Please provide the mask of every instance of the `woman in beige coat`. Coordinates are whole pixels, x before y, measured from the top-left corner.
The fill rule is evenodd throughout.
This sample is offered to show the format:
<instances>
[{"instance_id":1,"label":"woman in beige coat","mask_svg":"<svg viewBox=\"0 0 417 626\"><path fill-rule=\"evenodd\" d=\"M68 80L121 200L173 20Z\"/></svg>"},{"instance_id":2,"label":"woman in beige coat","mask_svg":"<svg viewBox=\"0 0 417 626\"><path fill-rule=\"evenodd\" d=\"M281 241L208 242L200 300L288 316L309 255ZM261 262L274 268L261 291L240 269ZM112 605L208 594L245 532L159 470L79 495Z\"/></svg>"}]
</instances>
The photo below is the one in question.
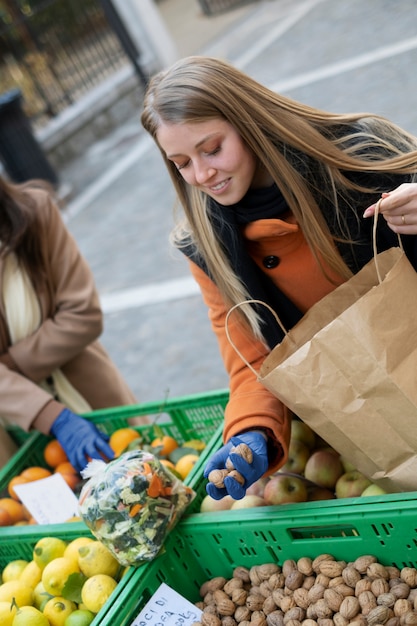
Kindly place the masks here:
<instances>
[{"instance_id":1,"label":"woman in beige coat","mask_svg":"<svg viewBox=\"0 0 417 626\"><path fill-rule=\"evenodd\" d=\"M105 435L78 414L101 408L136 403L135 398L106 352L97 340L103 329L103 317L93 277L73 238L65 226L50 191L34 182L18 185L12 184L0 178L0 416L7 422L19 425L25 430L36 429L59 440L72 464L79 470L87 464L87 458L113 457Z\"/></svg>"}]
</instances>

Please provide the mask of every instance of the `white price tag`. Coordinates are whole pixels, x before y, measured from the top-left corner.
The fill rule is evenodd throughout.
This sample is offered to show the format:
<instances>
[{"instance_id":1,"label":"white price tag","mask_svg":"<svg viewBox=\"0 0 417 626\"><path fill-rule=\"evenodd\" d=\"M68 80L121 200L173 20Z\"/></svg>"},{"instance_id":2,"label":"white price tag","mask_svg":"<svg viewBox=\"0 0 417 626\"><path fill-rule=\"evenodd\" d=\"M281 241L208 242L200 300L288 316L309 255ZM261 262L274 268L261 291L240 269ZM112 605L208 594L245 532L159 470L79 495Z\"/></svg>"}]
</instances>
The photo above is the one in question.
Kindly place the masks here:
<instances>
[{"instance_id":1,"label":"white price tag","mask_svg":"<svg viewBox=\"0 0 417 626\"><path fill-rule=\"evenodd\" d=\"M135 619L130 626L191 626L192 623L201 619L202 611L164 583L162 583L158 589L140 613Z\"/></svg>"},{"instance_id":2,"label":"white price tag","mask_svg":"<svg viewBox=\"0 0 417 626\"><path fill-rule=\"evenodd\" d=\"M61 474L57 473L46 478L23 484L14 486L15 492L38 524L47 524L62 523L74 516L78 516L78 500L74 493L65 481Z\"/></svg>"}]
</instances>

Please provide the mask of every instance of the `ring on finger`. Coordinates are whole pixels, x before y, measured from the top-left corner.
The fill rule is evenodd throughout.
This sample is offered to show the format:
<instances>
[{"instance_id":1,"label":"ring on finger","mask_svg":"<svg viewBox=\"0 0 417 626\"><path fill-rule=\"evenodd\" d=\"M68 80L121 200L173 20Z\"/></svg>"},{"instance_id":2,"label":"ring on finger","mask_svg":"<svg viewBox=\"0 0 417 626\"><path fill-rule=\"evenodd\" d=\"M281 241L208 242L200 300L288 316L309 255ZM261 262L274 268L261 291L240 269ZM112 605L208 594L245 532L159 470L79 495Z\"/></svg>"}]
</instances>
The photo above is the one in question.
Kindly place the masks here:
<instances>
[{"instance_id":1,"label":"ring on finger","mask_svg":"<svg viewBox=\"0 0 417 626\"><path fill-rule=\"evenodd\" d=\"M406 225L405 215L403 214L401 215L402 225Z\"/></svg>"}]
</instances>

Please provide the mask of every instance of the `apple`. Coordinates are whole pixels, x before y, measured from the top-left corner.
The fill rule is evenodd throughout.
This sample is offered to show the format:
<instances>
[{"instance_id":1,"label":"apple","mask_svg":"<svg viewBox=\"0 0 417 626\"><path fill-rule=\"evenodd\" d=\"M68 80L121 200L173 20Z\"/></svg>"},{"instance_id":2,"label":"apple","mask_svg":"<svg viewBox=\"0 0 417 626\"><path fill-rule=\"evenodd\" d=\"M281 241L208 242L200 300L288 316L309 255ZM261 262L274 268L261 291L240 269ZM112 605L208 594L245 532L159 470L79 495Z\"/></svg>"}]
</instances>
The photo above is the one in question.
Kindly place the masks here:
<instances>
[{"instance_id":1,"label":"apple","mask_svg":"<svg viewBox=\"0 0 417 626\"><path fill-rule=\"evenodd\" d=\"M207 494L203 499L200 506L200 512L203 513L216 512L220 511L229 510L235 501L231 496L227 495L218 501Z\"/></svg>"},{"instance_id":2,"label":"apple","mask_svg":"<svg viewBox=\"0 0 417 626\"><path fill-rule=\"evenodd\" d=\"M291 438L289 443L288 458L285 464L281 468L282 471L290 472L298 474L302 474L304 471L307 462L310 456L310 449L303 441L296 439Z\"/></svg>"},{"instance_id":3,"label":"apple","mask_svg":"<svg viewBox=\"0 0 417 626\"><path fill-rule=\"evenodd\" d=\"M332 490L324 487L317 486L313 487L308 487L308 501L312 501L325 500L335 499L335 495Z\"/></svg>"},{"instance_id":4,"label":"apple","mask_svg":"<svg viewBox=\"0 0 417 626\"><path fill-rule=\"evenodd\" d=\"M330 448L324 448L319 450L314 451L309 458L306 464L304 472L305 477L320 487L324 487L333 490L335 487L337 481L344 472L340 456L337 452Z\"/></svg>"},{"instance_id":5,"label":"apple","mask_svg":"<svg viewBox=\"0 0 417 626\"><path fill-rule=\"evenodd\" d=\"M246 495L241 499L234 502L231 507L231 510L251 508L262 506L266 506L266 501L261 497L257 495L251 495L246 493Z\"/></svg>"},{"instance_id":6,"label":"apple","mask_svg":"<svg viewBox=\"0 0 417 626\"><path fill-rule=\"evenodd\" d=\"M303 422L299 419L293 419L291 425L291 438L302 442L307 445L310 450L314 449L316 445L316 436L314 432L307 424Z\"/></svg>"},{"instance_id":7,"label":"apple","mask_svg":"<svg viewBox=\"0 0 417 626\"><path fill-rule=\"evenodd\" d=\"M303 479L296 476L287 476L278 472L270 477L270 478L264 489L264 499L267 505L277 505L286 503L307 502L307 488Z\"/></svg>"},{"instance_id":8,"label":"apple","mask_svg":"<svg viewBox=\"0 0 417 626\"><path fill-rule=\"evenodd\" d=\"M366 488L373 482L367 478L364 474L357 470L353 470L348 472L343 473L338 480L335 486L336 497L341 498L356 497L360 496Z\"/></svg>"},{"instance_id":9,"label":"apple","mask_svg":"<svg viewBox=\"0 0 417 626\"><path fill-rule=\"evenodd\" d=\"M264 476L265 477L262 477L256 481L246 489L246 495L254 495L258 496L263 497L264 490L265 486L269 480L269 478Z\"/></svg>"},{"instance_id":10,"label":"apple","mask_svg":"<svg viewBox=\"0 0 417 626\"><path fill-rule=\"evenodd\" d=\"M361 496L375 496L387 494L387 493L383 488L378 485L374 483L371 483L371 484L367 486L361 494Z\"/></svg>"}]
</instances>

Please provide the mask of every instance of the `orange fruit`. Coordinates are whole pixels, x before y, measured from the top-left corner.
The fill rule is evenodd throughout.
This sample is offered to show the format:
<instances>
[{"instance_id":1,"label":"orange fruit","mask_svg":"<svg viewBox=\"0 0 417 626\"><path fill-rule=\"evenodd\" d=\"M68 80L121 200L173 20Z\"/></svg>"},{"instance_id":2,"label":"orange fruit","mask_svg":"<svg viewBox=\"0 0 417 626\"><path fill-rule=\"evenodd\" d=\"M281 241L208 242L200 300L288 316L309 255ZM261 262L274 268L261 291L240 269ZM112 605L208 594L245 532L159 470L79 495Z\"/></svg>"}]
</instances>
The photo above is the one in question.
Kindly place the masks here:
<instances>
[{"instance_id":1,"label":"orange fruit","mask_svg":"<svg viewBox=\"0 0 417 626\"><path fill-rule=\"evenodd\" d=\"M136 440L139 436L139 433L135 429L128 427L118 429L111 434L109 441L109 445L113 451L116 457L120 455L135 438Z\"/></svg>"},{"instance_id":2,"label":"orange fruit","mask_svg":"<svg viewBox=\"0 0 417 626\"><path fill-rule=\"evenodd\" d=\"M10 514L7 510L0 507L0 527L13 525L13 523L12 518Z\"/></svg>"},{"instance_id":3,"label":"orange fruit","mask_svg":"<svg viewBox=\"0 0 417 626\"><path fill-rule=\"evenodd\" d=\"M157 448L161 447L161 450L157 453L161 456L167 456L174 450L179 447L178 442L172 436L166 435L161 436L163 437L157 437L151 442L151 446Z\"/></svg>"},{"instance_id":4,"label":"orange fruit","mask_svg":"<svg viewBox=\"0 0 417 626\"><path fill-rule=\"evenodd\" d=\"M170 469L175 469L175 464L170 461L167 459L160 459L160 463L165 466L169 468Z\"/></svg>"},{"instance_id":5,"label":"orange fruit","mask_svg":"<svg viewBox=\"0 0 417 626\"><path fill-rule=\"evenodd\" d=\"M12 519L12 523L15 524L23 521L27 521L27 512L24 506L19 502L15 500L11 497L0 498L0 507L5 510L9 513Z\"/></svg>"},{"instance_id":6,"label":"orange fruit","mask_svg":"<svg viewBox=\"0 0 417 626\"><path fill-rule=\"evenodd\" d=\"M69 461L68 461L60 463L60 464L55 468L54 473L60 472L58 473L73 474L79 476L77 471Z\"/></svg>"},{"instance_id":7,"label":"orange fruit","mask_svg":"<svg viewBox=\"0 0 417 626\"><path fill-rule=\"evenodd\" d=\"M195 454L186 454L179 459L175 466L175 470L180 474L183 480L185 479L192 469L197 461L199 460L199 456Z\"/></svg>"},{"instance_id":8,"label":"orange fruit","mask_svg":"<svg viewBox=\"0 0 417 626\"><path fill-rule=\"evenodd\" d=\"M31 481L21 476L15 476L9 481L7 489L10 496L17 501L20 502L20 500L14 489L15 486L21 484L25 484Z\"/></svg>"},{"instance_id":9,"label":"orange fruit","mask_svg":"<svg viewBox=\"0 0 417 626\"><path fill-rule=\"evenodd\" d=\"M73 490L75 490L75 489L80 482L81 478L76 474L61 472L60 472L62 477L69 487Z\"/></svg>"},{"instance_id":10,"label":"orange fruit","mask_svg":"<svg viewBox=\"0 0 417 626\"><path fill-rule=\"evenodd\" d=\"M43 467L37 466L32 466L20 472L20 476L30 482L34 481L48 477L52 475L51 471Z\"/></svg>"},{"instance_id":11,"label":"orange fruit","mask_svg":"<svg viewBox=\"0 0 417 626\"><path fill-rule=\"evenodd\" d=\"M47 443L43 453L44 459L48 466L52 468L56 468L59 464L69 461L66 453L59 441L54 439Z\"/></svg>"}]
</instances>

